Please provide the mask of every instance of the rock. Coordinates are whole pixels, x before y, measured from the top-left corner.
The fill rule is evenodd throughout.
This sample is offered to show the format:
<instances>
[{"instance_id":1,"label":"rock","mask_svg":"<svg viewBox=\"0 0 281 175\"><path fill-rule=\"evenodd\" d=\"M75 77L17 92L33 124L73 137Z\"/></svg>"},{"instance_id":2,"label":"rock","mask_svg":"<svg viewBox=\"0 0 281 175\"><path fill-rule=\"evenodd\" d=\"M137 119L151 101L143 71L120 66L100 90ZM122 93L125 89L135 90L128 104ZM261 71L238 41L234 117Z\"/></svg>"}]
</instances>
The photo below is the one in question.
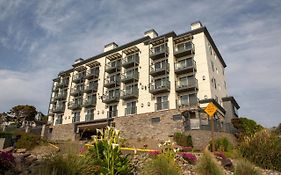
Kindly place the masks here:
<instances>
[{"instance_id":1,"label":"rock","mask_svg":"<svg viewBox=\"0 0 281 175\"><path fill-rule=\"evenodd\" d=\"M12 147L8 147L2 150L4 152L11 152L15 149Z\"/></svg>"},{"instance_id":2,"label":"rock","mask_svg":"<svg viewBox=\"0 0 281 175\"><path fill-rule=\"evenodd\" d=\"M26 151L26 149L22 148L21 149L17 149L16 152L19 153L25 153Z\"/></svg>"},{"instance_id":3,"label":"rock","mask_svg":"<svg viewBox=\"0 0 281 175\"><path fill-rule=\"evenodd\" d=\"M231 160L227 158L221 160L221 164L224 168L228 169L232 169L233 168L233 164Z\"/></svg>"}]
</instances>

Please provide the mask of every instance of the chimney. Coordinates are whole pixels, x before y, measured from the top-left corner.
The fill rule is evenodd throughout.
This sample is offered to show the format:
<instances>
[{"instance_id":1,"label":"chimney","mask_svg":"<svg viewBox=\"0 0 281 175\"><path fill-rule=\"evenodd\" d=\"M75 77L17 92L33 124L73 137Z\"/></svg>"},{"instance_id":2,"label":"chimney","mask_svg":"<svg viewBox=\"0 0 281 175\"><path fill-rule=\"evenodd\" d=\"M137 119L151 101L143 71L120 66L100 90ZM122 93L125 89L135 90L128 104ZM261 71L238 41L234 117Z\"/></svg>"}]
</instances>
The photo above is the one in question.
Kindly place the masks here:
<instances>
[{"instance_id":1,"label":"chimney","mask_svg":"<svg viewBox=\"0 0 281 175\"><path fill-rule=\"evenodd\" d=\"M111 42L113 43L110 43L104 46L104 52L106 52L113 49L118 47L118 46L115 42Z\"/></svg>"},{"instance_id":2,"label":"chimney","mask_svg":"<svg viewBox=\"0 0 281 175\"><path fill-rule=\"evenodd\" d=\"M149 30L145 32L144 31L144 36L149 36L150 38L154 38L158 36L158 34L154 29L150 29L152 30Z\"/></svg>"},{"instance_id":3,"label":"chimney","mask_svg":"<svg viewBox=\"0 0 281 175\"><path fill-rule=\"evenodd\" d=\"M203 27L202 23L200 21L196 21L192 23L191 24L191 30L193 30Z\"/></svg>"}]
</instances>

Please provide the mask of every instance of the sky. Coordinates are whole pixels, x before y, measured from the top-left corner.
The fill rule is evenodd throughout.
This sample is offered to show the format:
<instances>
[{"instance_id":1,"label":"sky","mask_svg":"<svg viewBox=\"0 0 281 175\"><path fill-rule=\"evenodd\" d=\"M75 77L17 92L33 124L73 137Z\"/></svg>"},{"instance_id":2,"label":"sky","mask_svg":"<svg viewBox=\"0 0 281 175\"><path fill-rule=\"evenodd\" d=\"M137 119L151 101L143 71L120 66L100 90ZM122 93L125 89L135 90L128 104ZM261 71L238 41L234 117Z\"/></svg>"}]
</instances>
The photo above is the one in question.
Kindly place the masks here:
<instances>
[{"instance_id":1,"label":"sky","mask_svg":"<svg viewBox=\"0 0 281 175\"><path fill-rule=\"evenodd\" d=\"M0 0L0 112L7 112L14 106L20 104L34 105L39 110L46 114L51 92L52 80L60 71L69 69L77 58L88 58L102 52L105 44L115 41L119 46L142 37L144 32L153 28L161 35L173 31L179 34L190 30L190 24L195 21L200 21L208 29L227 65L226 72L228 93L235 97L240 106L239 115L250 118L267 127L277 126L281 121L281 0L245 0L241 1L233 0L215 0L211 1L203 0L155 0L151 1L145 0L138 1L132 0L48 0L44 1L32 0Z\"/></svg>"}]
</instances>

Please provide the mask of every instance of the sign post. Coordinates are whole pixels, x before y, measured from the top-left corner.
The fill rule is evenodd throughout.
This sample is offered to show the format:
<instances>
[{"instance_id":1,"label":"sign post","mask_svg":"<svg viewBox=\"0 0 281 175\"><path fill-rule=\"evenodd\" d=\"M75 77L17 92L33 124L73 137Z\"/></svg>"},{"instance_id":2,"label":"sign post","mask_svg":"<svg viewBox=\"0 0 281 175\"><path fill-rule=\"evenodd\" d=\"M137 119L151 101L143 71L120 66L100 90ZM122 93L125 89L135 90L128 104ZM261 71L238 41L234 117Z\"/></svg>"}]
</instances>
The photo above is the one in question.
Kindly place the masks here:
<instances>
[{"instance_id":1,"label":"sign post","mask_svg":"<svg viewBox=\"0 0 281 175\"><path fill-rule=\"evenodd\" d=\"M212 102L208 104L204 111L209 115L211 128L211 138L212 148L212 152L216 151L215 150L214 139L214 115L218 108L217 108Z\"/></svg>"}]
</instances>

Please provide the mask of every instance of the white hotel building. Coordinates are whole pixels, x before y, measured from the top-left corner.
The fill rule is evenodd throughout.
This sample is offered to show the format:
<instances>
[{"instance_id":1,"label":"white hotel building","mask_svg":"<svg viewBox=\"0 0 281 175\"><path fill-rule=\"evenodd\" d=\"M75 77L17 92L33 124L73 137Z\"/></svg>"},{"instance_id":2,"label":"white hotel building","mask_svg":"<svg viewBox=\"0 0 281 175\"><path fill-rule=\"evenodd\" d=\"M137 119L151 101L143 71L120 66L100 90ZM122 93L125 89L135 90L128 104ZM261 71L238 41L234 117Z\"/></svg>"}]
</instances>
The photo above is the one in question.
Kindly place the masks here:
<instances>
[{"instance_id":1,"label":"white hotel building","mask_svg":"<svg viewBox=\"0 0 281 175\"><path fill-rule=\"evenodd\" d=\"M216 115L216 119L221 126L226 123L230 123L230 119L234 117L238 117L237 111L239 106L233 97L228 95L225 74L226 65L222 57L208 31L200 22L191 23L191 30L179 35L174 32L170 32L159 36L154 29L145 32L144 37L121 46L113 42L104 47L104 52L100 54L87 59L77 59L70 69L59 73L57 78L53 79L53 84L49 108L49 121L52 133L58 134L66 131L58 128L72 128L67 133L78 133L85 128L89 129L99 128L116 122L120 124L119 120L124 120L121 123L129 122L145 115L148 121L147 126L153 129L153 125L158 123L158 129L164 117L169 118L173 121L182 120L181 123L185 129L201 129L204 125L208 126L208 120L202 110L209 102L213 102L219 109ZM54 139L65 139L69 136L62 134L63 136L55 136ZM126 130L125 126L120 126L121 130ZM180 115L185 111L184 116Z\"/></svg>"}]
</instances>

